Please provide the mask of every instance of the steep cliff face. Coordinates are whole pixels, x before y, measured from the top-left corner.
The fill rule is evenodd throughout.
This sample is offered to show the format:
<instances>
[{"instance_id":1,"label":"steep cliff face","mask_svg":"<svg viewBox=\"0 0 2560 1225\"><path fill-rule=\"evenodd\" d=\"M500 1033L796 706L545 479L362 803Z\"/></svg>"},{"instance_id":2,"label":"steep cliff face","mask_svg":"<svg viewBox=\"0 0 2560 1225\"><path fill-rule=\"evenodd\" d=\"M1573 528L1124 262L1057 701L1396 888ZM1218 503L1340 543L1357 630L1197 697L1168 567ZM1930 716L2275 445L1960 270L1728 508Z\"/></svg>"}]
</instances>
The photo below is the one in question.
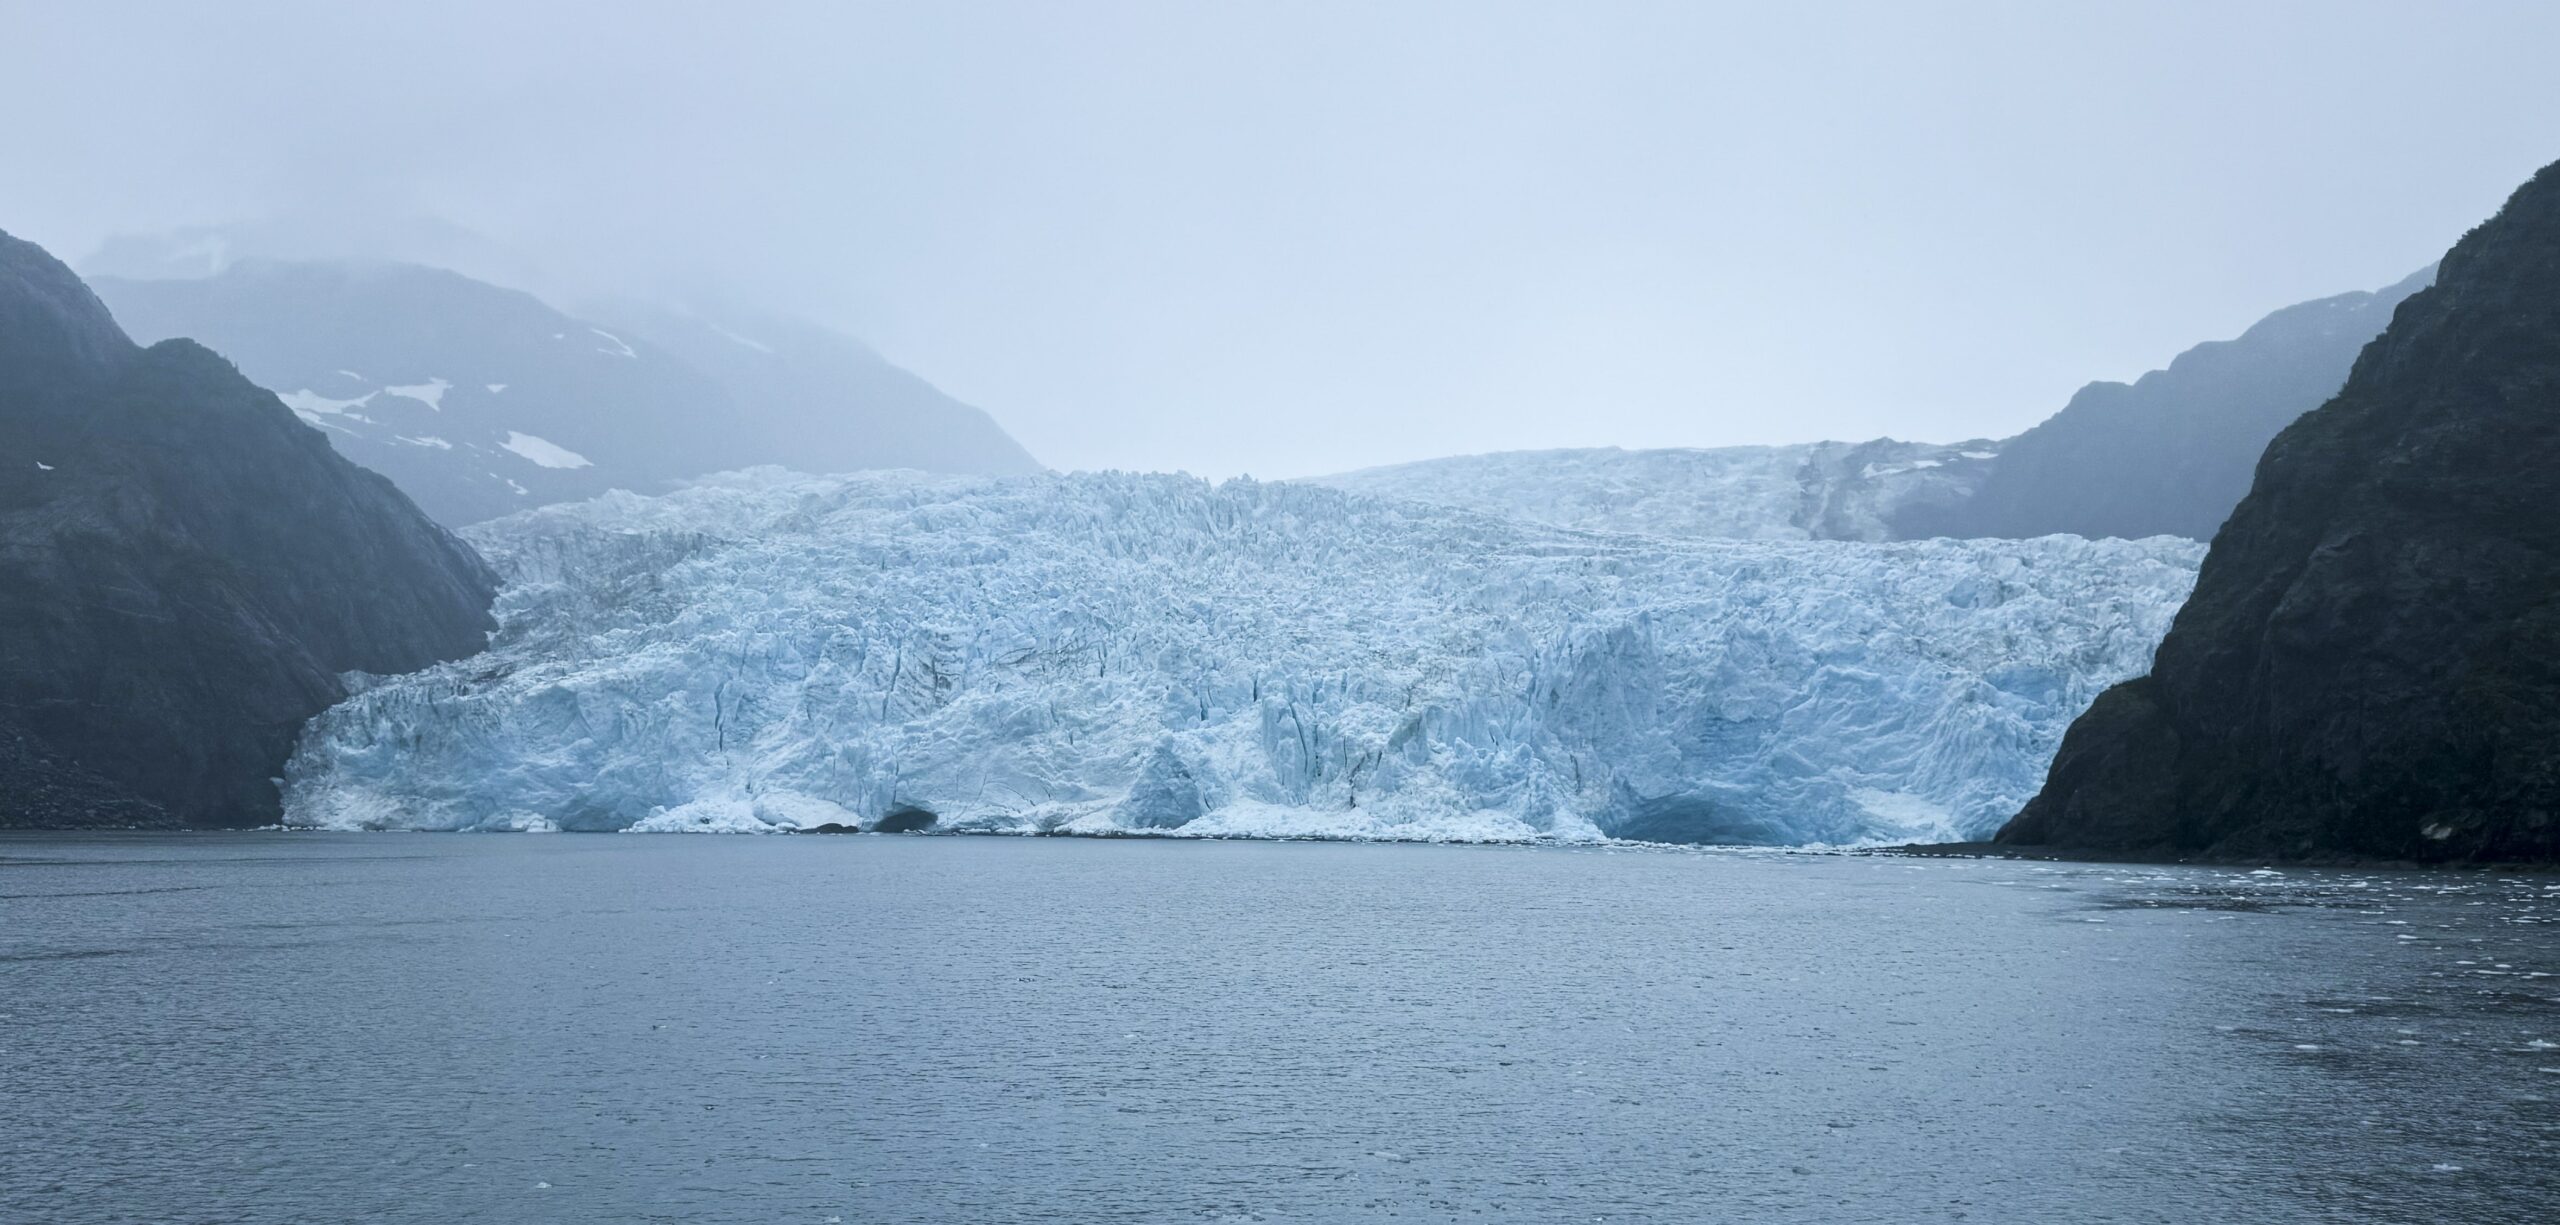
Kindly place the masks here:
<instances>
[{"instance_id":1,"label":"steep cliff face","mask_svg":"<svg viewBox=\"0 0 2560 1225\"><path fill-rule=\"evenodd\" d=\"M1899 536L2028 537L2058 532L2094 537L2172 535L2208 540L2248 489L2258 457L2279 430L2338 391L2359 351L2388 323L2396 306L2431 281L2431 267L2381 291L2350 293L2298 304L2273 313L2233 340L2202 343L2132 383L2091 382L2054 416L1998 446L1999 458L1969 499L1911 506L1894 524Z\"/></svg>"},{"instance_id":2,"label":"steep cliff face","mask_svg":"<svg viewBox=\"0 0 2560 1225\"><path fill-rule=\"evenodd\" d=\"M2159 651L2152 674L2105 693L2067 735L2043 790L2000 834L2002 841L2086 848L2293 856L2350 854L2434 860L2560 858L2560 166L2539 173L2444 258L2435 286L2405 301L2333 400L2281 432L2260 462L2253 487L2215 539L2194 592Z\"/></svg>"},{"instance_id":3,"label":"steep cliff face","mask_svg":"<svg viewBox=\"0 0 2560 1225\"><path fill-rule=\"evenodd\" d=\"M192 341L136 348L79 279L39 248L0 233L0 782L0 824L262 824L278 817L275 779L303 720L345 695L339 672L400 673L481 649L495 580L473 552L424 516L385 479L350 464L265 390Z\"/></svg>"}]
</instances>

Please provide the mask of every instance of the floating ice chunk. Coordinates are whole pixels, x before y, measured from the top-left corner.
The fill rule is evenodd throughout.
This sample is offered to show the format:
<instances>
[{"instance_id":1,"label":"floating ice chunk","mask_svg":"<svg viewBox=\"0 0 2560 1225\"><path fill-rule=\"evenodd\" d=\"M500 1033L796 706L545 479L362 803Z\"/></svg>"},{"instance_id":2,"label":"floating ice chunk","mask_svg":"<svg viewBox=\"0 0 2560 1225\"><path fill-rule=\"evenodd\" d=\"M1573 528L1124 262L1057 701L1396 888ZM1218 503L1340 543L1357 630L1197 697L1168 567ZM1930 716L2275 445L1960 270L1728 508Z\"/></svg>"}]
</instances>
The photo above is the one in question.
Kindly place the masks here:
<instances>
[{"instance_id":1,"label":"floating ice chunk","mask_svg":"<svg viewBox=\"0 0 2560 1225\"><path fill-rule=\"evenodd\" d=\"M542 467L557 469L577 469L591 466L590 461L580 454L537 436L510 430L502 447Z\"/></svg>"},{"instance_id":2,"label":"floating ice chunk","mask_svg":"<svg viewBox=\"0 0 2560 1225\"><path fill-rule=\"evenodd\" d=\"M452 445L449 441L437 436L395 436L396 441L404 444L451 451Z\"/></svg>"},{"instance_id":3,"label":"floating ice chunk","mask_svg":"<svg viewBox=\"0 0 2560 1225\"><path fill-rule=\"evenodd\" d=\"M775 790L755 796L749 806L754 819L769 827L789 829L812 829L822 825L858 826L859 816L830 800L789 790Z\"/></svg>"},{"instance_id":4,"label":"floating ice chunk","mask_svg":"<svg viewBox=\"0 0 2560 1225\"><path fill-rule=\"evenodd\" d=\"M39 461L35 461L35 467L41 471L51 471L55 470L55 466Z\"/></svg>"},{"instance_id":5,"label":"floating ice chunk","mask_svg":"<svg viewBox=\"0 0 2560 1225\"><path fill-rule=\"evenodd\" d=\"M510 385L505 383L488 383L484 385L487 391L492 394L502 393Z\"/></svg>"},{"instance_id":6,"label":"floating ice chunk","mask_svg":"<svg viewBox=\"0 0 2560 1225\"><path fill-rule=\"evenodd\" d=\"M559 826L549 818L538 814L523 812L507 812L495 815L477 824L473 829L483 832L516 832L539 833L559 832Z\"/></svg>"},{"instance_id":7,"label":"floating ice chunk","mask_svg":"<svg viewBox=\"0 0 2560 1225\"><path fill-rule=\"evenodd\" d=\"M752 800L735 796L716 796L691 801L650 815L626 827L629 832L644 833L773 833L793 828L768 821L758 815L757 806Z\"/></svg>"}]
</instances>

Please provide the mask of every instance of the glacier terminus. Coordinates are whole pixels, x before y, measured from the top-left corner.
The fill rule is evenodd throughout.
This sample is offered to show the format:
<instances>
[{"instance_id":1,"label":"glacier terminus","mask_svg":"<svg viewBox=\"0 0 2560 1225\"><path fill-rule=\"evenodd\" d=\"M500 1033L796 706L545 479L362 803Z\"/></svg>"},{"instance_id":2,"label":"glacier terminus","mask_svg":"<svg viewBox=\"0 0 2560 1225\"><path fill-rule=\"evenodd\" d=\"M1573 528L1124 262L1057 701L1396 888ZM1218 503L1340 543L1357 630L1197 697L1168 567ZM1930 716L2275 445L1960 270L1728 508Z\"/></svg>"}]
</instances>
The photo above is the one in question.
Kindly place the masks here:
<instances>
[{"instance_id":1,"label":"glacier terminus","mask_svg":"<svg viewBox=\"0 0 2560 1225\"><path fill-rule=\"evenodd\" d=\"M356 678L352 697L309 722L286 772L286 823L335 829L757 831L819 828L1477 841L1629 839L1775 846L1982 837L2033 794L2065 726L2103 687L2143 671L2192 581L2203 546L2183 538L1860 541L1705 539L1580 530L1310 485L1112 473L976 479L890 471L821 478L762 468L714 477L657 498L619 492L500 519L466 532L505 578L488 653L400 678Z\"/></svg>"}]
</instances>

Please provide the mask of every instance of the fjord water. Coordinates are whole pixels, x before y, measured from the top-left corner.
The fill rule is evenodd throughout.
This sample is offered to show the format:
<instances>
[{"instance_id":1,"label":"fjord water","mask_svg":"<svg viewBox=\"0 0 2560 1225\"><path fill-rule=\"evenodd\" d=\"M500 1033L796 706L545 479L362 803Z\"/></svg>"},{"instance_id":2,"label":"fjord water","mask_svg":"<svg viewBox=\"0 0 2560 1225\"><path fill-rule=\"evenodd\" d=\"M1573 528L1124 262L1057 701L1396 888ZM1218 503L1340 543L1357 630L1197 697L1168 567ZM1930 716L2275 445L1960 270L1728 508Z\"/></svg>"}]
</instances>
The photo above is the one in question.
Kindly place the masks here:
<instances>
[{"instance_id":1,"label":"fjord water","mask_svg":"<svg viewBox=\"0 0 2560 1225\"><path fill-rule=\"evenodd\" d=\"M255 834L0 838L0 1220L17 1221L1894 1221L2516 1221L2547 1219L2560 1178L2560 880L2548 876L2164 868L1656 850L869 836L845 838Z\"/></svg>"}]
</instances>

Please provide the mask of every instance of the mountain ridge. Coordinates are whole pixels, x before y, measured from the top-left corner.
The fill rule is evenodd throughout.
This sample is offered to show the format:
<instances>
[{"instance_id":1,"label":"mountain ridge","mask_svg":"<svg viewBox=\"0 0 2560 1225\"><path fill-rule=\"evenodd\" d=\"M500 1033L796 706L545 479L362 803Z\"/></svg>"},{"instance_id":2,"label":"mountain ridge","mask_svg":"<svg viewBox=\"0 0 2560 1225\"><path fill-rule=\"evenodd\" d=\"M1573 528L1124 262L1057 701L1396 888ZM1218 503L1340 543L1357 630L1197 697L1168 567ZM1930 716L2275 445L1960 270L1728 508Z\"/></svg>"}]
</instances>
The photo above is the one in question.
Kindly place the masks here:
<instances>
[{"instance_id":1,"label":"mountain ridge","mask_svg":"<svg viewBox=\"0 0 2560 1225\"><path fill-rule=\"evenodd\" d=\"M479 557L382 478L351 463L224 359L188 340L136 347L72 271L33 243L0 234L0 540L0 774L10 783L0 824L263 824L279 813L274 781L303 719L345 696L342 672L396 673L473 653L484 645L494 578Z\"/></svg>"},{"instance_id":2,"label":"mountain ridge","mask_svg":"<svg viewBox=\"0 0 2560 1225\"><path fill-rule=\"evenodd\" d=\"M2345 380L2357 352L2386 325L2396 305L2433 279L2433 265L2387 287L2308 300L2271 312L2234 338L2197 343L2130 383L2099 381L2083 386L2058 412L1999 445L2001 458L1972 497L1948 507L1919 507L1896 524L1898 536L2028 536L2059 532L2088 536L2175 535L2208 540L2246 491L2259 454L2282 427L2327 399Z\"/></svg>"},{"instance_id":3,"label":"mountain ridge","mask_svg":"<svg viewBox=\"0 0 2560 1225\"><path fill-rule=\"evenodd\" d=\"M2432 266L2380 290L2333 295L2278 309L2232 339L2201 342L2132 382L2088 383L2054 414L2012 438L1925 444L1892 439L1699 448L1564 448L1441 457L1301 479L1304 483L1445 504L1554 526L1738 539L1914 540L1938 537L2022 539L2054 534L2135 539L2164 534L2206 540L2245 492L2257 457L2277 431L2344 383L2357 351L2388 321L2390 309L2433 277Z\"/></svg>"},{"instance_id":4,"label":"mountain ridge","mask_svg":"<svg viewBox=\"0 0 2560 1225\"><path fill-rule=\"evenodd\" d=\"M985 412L949 397L856 341L811 325L764 319L778 345L678 312L625 308L608 321L569 314L530 294L438 267L390 260L292 260L256 257L226 261L206 275L98 279L95 287L126 329L142 338L194 337L229 355L359 463L386 474L449 527L555 502L581 500L616 487L651 493L711 472L771 463L828 469L914 466L928 470L1022 474L1041 469Z\"/></svg>"}]
</instances>

